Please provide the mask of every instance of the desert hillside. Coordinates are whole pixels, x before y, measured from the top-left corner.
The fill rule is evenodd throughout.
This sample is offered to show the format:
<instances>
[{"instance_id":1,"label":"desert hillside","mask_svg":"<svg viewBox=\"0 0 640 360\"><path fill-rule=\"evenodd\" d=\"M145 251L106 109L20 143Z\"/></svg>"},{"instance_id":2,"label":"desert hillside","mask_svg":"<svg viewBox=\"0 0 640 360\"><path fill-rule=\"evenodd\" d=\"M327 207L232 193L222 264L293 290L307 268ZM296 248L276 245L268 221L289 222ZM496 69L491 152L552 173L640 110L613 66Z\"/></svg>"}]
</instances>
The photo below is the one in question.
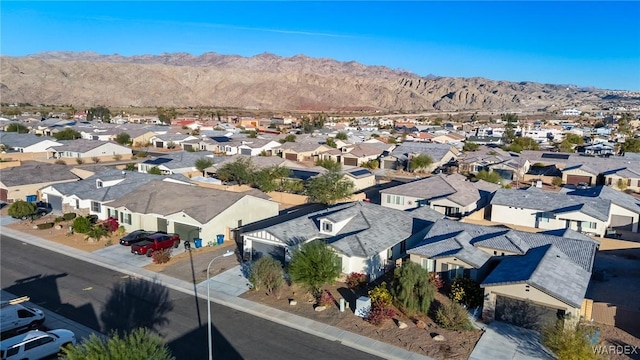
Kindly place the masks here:
<instances>
[{"instance_id":1,"label":"desert hillside","mask_svg":"<svg viewBox=\"0 0 640 360\"><path fill-rule=\"evenodd\" d=\"M574 86L488 80L481 78L422 77L402 70L395 70L380 66L367 66L354 62L340 62L329 59L312 58L301 55L286 58L267 53L251 57L246 57L209 53L198 56L182 53L125 57L117 55L102 55L91 53L52 52L22 57L0 57L0 96L4 103L20 102L27 103L126 106L219 106L251 109L330 110L394 110L413 111L436 110L484 110L537 109L556 110L568 107L595 106L626 102L627 98L604 90L592 89L580 89Z\"/></svg>"}]
</instances>

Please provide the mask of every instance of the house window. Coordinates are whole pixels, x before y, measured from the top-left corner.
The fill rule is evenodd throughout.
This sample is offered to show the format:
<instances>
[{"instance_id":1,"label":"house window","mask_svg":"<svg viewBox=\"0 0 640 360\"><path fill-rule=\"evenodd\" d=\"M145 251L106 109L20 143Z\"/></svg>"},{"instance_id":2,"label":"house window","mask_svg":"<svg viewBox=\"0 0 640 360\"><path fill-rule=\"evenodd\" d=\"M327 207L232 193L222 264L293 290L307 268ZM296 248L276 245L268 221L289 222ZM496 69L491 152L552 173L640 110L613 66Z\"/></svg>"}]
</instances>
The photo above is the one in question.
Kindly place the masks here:
<instances>
[{"instance_id":1,"label":"house window","mask_svg":"<svg viewBox=\"0 0 640 360\"><path fill-rule=\"evenodd\" d=\"M631 179L627 179L627 186L631 186Z\"/></svg>"},{"instance_id":2,"label":"house window","mask_svg":"<svg viewBox=\"0 0 640 360\"><path fill-rule=\"evenodd\" d=\"M387 203L392 204L400 205L404 205L404 199L402 196L394 195L387 195Z\"/></svg>"},{"instance_id":3,"label":"house window","mask_svg":"<svg viewBox=\"0 0 640 360\"><path fill-rule=\"evenodd\" d=\"M461 266L452 264L448 267L450 267L449 272L449 278L452 279L456 278L457 277L462 277L464 272L464 270Z\"/></svg>"},{"instance_id":4,"label":"house window","mask_svg":"<svg viewBox=\"0 0 640 360\"><path fill-rule=\"evenodd\" d=\"M125 215L124 213L123 223L130 225L132 224L131 219L131 215L130 213L126 213Z\"/></svg>"},{"instance_id":5,"label":"house window","mask_svg":"<svg viewBox=\"0 0 640 360\"><path fill-rule=\"evenodd\" d=\"M79 199L76 199L75 202L75 207L76 209L80 209L80 204Z\"/></svg>"},{"instance_id":6,"label":"house window","mask_svg":"<svg viewBox=\"0 0 640 360\"><path fill-rule=\"evenodd\" d=\"M111 217L111 210L109 207L107 210L107 217Z\"/></svg>"},{"instance_id":7,"label":"house window","mask_svg":"<svg viewBox=\"0 0 640 360\"><path fill-rule=\"evenodd\" d=\"M94 212L100 213L101 211L101 203L93 201L91 203L91 211Z\"/></svg>"},{"instance_id":8,"label":"house window","mask_svg":"<svg viewBox=\"0 0 640 360\"><path fill-rule=\"evenodd\" d=\"M323 221L322 224L322 228L323 232L332 232L332 223L325 221Z\"/></svg>"},{"instance_id":9,"label":"house window","mask_svg":"<svg viewBox=\"0 0 640 360\"><path fill-rule=\"evenodd\" d=\"M102 188L103 186L103 182L101 180L97 180L96 183L97 188Z\"/></svg>"},{"instance_id":10,"label":"house window","mask_svg":"<svg viewBox=\"0 0 640 360\"><path fill-rule=\"evenodd\" d=\"M582 222L582 226L583 228L592 229L596 229L597 225L595 222L591 222L584 221Z\"/></svg>"},{"instance_id":11,"label":"house window","mask_svg":"<svg viewBox=\"0 0 640 360\"><path fill-rule=\"evenodd\" d=\"M113 214L112 213L113 218L118 219L119 214L117 210L114 209Z\"/></svg>"},{"instance_id":12,"label":"house window","mask_svg":"<svg viewBox=\"0 0 640 360\"><path fill-rule=\"evenodd\" d=\"M544 223L549 223L551 218L552 219L553 219L553 215L552 213L544 212L543 213L539 213L539 222Z\"/></svg>"},{"instance_id":13,"label":"house window","mask_svg":"<svg viewBox=\"0 0 640 360\"><path fill-rule=\"evenodd\" d=\"M429 272L431 272L435 271L435 260L431 259L427 259L423 258L422 261L422 268Z\"/></svg>"},{"instance_id":14,"label":"house window","mask_svg":"<svg viewBox=\"0 0 640 360\"><path fill-rule=\"evenodd\" d=\"M610 176L607 181L607 182L609 186L612 185L612 179Z\"/></svg>"},{"instance_id":15,"label":"house window","mask_svg":"<svg viewBox=\"0 0 640 360\"><path fill-rule=\"evenodd\" d=\"M445 210L445 215L447 216L451 216L458 215L460 212L459 208L455 207L446 207Z\"/></svg>"}]
</instances>

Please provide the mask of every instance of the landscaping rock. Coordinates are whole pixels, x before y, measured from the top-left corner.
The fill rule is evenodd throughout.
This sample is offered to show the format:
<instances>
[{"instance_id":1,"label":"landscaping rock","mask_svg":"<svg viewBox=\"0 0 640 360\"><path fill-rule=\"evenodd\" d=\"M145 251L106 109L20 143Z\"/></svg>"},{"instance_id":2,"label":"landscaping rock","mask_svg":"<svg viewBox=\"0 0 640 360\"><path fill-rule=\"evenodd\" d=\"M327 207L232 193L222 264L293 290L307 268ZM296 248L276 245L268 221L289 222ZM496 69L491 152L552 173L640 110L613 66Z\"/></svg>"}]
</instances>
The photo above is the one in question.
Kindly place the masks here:
<instances>
[{"instance_id":1,"label":"landscaping rock","mask_svg":"<svg viewBox=\"0 0 640 360\"><path fill-rule=\"evenodd\" d=\"M445 337L443 335L437 334L431 338L435 341L445 341Z\"/></svg>"},{"instance_id":2,"label":"landscaping rock","mask_svg":"<svg viewBox=\"0 0 640 360\"><path fill-rule=\"evenodd\" d=\"M408 325L405 323L401 321L398 321L398 325L397 323L399 329L403 329L407 328Z\"/></svg>"},{"instance_id":3,"label":"landscaping rock","mask_svg":"<svg viewBox=\"0 0 640 360\"><path fill-rule=\"evenodd\" d=\"M294 306L297 305L297 301L292 299L290 301L289 299L289 304L290 306Z\"/></svg>"},{"instance_id":4,"label":"landscaping rock","mask_svg":"<svg viewBox=\"0 0 640 360\"><path fill-rule=\"evenodd\" d=\"M326 310L327 307L325 306L318 306L313 309L317 312L320 312Z\"/></svg>"}]
</instances>

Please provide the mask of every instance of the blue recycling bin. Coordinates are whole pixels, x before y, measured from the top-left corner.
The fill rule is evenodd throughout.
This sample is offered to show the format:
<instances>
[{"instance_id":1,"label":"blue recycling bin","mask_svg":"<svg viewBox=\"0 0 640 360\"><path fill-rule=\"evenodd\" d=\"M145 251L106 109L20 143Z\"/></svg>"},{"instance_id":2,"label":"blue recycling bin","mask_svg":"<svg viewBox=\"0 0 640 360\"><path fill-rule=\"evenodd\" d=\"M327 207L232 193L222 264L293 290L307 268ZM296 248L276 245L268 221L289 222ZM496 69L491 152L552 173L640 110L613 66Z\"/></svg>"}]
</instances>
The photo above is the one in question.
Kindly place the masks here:
<instances>
[{"instance_id":1,"label":"blue recycling bin","mask_svg":"<svg viewBox=\"0 0 640 360\"><path fill-rule=\"evenodd\" d=\"M222 245L224 242L224 234L220 234L216 235L217 240L217 244L220 245Z\"/></svg>"},{"instance_id":2,"label":"blue recycling bin","mask_svg":"<svg viewBox=\"0 0 640 360\"><path fill-rule=\"evenodd\" d=\"M194 242L195 248L198 248L202 247L202 239L200 238L194 238Z\"/></svg>"}]
</instances>

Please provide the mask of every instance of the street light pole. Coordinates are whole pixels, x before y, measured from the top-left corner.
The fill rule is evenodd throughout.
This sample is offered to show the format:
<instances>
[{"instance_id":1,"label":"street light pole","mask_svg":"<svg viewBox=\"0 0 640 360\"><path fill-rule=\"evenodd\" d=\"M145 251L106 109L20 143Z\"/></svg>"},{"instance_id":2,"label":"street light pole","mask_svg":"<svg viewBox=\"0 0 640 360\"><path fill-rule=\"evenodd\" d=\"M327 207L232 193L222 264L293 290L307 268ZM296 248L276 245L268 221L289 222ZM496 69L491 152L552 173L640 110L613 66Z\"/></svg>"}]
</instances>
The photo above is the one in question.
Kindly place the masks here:
<instances>
[{"instance_id":1,"label":"street light pole","mask_svg":"<svg viewBox=\"0 0 640 360\"><path fill-rule=\"evenodd\" d=\"M226 257L230 256L235 253L229 250L228 250L224 254L214 257L209 263L207 269L207 300L208 308L207 306L208 316L208 333L207 331L208 337L208 355L209 353L208 359L213 360L212 343L212 330L211 309L210 286L210 268L213 262L217 259L222 257Z\"/></svg>"}]
</instances>

